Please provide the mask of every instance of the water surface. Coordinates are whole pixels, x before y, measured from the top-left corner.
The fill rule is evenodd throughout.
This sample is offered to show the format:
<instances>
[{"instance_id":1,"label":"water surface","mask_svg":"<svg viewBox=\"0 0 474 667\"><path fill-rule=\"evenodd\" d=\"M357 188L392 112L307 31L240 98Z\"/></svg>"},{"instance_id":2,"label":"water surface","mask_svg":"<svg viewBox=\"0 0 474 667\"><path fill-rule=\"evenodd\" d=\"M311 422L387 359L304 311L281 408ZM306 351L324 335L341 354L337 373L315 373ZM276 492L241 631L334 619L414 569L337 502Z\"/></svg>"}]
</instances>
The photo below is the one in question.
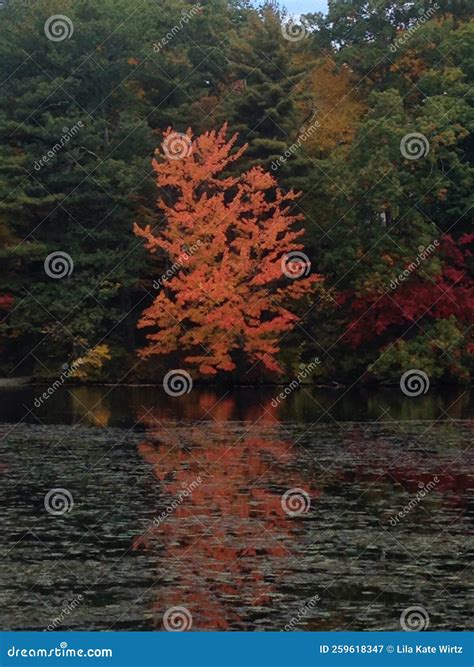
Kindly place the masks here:
<instances>
[{"instance_id":1,"label":"water surface","mask_svg":"<svg viewBox=\"0 0 474 667\"><path fill-rule=\"evenodd\" d=\"M42 387L1 390L0 461L2 507L0 621L2 629L43 629L50 626L80 630L162 630L165 610L177 606L189 609L195 630L284 630L356 630L399 629L400 613L409 606L422 605L429 615L431 629L465 629L469 626L468 577L470 563L468 522L472 511L472 396L463 389L408 399L395 389L370 393L303 389L274 406L274 390L194 390L188 395L172 399L157 388L74 387L60 389L37 410L33 400L43 391ZM54 488L67 489L74 503L68 512L56 515L45 510L45 495ZM291 491L307 502L306 511L292 516L281 497Z\"/></svg>"}]
</instances>

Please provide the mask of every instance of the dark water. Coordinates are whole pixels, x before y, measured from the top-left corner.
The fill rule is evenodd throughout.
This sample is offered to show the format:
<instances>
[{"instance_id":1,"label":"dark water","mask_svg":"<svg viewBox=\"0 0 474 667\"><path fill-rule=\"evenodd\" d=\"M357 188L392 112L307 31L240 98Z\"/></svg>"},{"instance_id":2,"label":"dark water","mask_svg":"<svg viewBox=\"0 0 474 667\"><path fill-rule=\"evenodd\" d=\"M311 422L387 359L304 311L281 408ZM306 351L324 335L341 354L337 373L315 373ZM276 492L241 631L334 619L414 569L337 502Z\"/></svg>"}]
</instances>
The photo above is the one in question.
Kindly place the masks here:
<instances>
[{"instance_id":1,"label":"dark water","mask_svg":"<svg viewBox=\"0 0 474 667\"><path fill-rule=\"evenodd\" d=\"M195 630L283 630L289 623L294 630L355 630L400 629L400 614L411 606L422 606L429 618L429 629L465 629L469 627L469 522L472 517L472 395L461 389L409 399L394 389L371 393L301 389L273 408L271 391L194 390L188 395L172 399L157 388L61 388L37 410L33 405L42 388L0 390L1 557L0 628L5 629L43 629L50 626L80 630L163 630L163 616L170 607L186 607ZM68 511L56 515L45 509L45 495L57 487L66 491ZM290 489L296 504L281 499Z\"/></svg>"}]
</instances>

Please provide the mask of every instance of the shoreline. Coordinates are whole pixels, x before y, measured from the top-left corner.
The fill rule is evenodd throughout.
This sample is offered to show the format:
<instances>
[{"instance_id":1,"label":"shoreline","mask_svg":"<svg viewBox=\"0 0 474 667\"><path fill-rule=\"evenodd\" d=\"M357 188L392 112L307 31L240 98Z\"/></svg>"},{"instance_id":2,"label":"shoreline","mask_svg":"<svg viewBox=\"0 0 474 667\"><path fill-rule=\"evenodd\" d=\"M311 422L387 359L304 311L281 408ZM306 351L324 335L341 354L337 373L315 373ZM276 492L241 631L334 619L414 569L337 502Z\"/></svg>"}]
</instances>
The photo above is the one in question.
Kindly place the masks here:
<instances>
[{"instance_id":1,"label":"shoreline","mask_svg":"<svg viewBox=\"0 0 474 667\"><path fill-rule=\"evenodd\" d=\"M366 390L380 388L387 389L399 387L399 382L378 382L345 384L335 381L331 383L300 383L300 387L307 387L332 390L351 389ZM288 386L292 379L286 382L238 383L211 383L195 380L192 385L200 389L217 388L230 390L244 388L257 390L262 389ZM163 382L135 383L105 382L68 382L61 385L69 387L89 387L162 388ZM34 380L30 378L0 378L0 389L27 387L48 387L58 379L54 377L49 380ZM451 387L471 389L474 383L447 382L437 383L432 381L431 385L438 389Z\"/></svg>"}]
</instances>

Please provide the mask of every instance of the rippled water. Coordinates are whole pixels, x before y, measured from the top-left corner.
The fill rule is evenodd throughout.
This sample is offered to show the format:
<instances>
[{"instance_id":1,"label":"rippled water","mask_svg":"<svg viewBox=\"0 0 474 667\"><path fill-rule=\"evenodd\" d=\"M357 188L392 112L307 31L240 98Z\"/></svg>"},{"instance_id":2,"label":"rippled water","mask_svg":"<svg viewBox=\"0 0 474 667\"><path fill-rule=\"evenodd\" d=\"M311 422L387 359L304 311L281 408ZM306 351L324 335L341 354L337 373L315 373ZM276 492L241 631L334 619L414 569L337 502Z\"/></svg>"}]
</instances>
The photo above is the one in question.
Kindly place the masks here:
<instances>
[{"instance_id":1,"label":"rippled water","mask_svg":"<svg viewBox=\"0 0 474 667\"><path fill-rule=\"evenodd\" d=\"M468 521L472 512L471 455L473 425L471 396L465 392L408 399L395 390L369 394L303 390L274 408L270 392L193 391L190 395L172 399L156 389L94 388L61 389L39 409L34 409L35 388L3 391L0 412L0 460L2 513L0 619L1 629L43 629L51 625L63 629L162 630L164 612L175 605L189 609L194 629L249 630L282 630L289 624L296 630L356 630L399 629L400 613L409 606L422 605L429 616L431 629L464 629L469 626L468 575L470 563ZM67 490L68 512L56 515L45 510L45 495L55 487ZM292 490L292 500L281 502L287 491Z\"/></svg>"}]
</instances>

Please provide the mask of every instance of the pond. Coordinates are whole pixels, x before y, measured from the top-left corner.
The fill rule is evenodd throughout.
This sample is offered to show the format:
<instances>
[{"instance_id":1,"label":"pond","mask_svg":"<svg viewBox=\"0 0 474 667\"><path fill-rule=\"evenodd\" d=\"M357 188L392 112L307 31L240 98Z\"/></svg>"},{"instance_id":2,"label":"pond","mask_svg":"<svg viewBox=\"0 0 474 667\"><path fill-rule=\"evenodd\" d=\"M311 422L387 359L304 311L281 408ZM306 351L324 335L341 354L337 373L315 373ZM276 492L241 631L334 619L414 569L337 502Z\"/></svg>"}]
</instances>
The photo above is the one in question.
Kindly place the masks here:
<instances>
[{"instance_id":1,"label":"pond","mask_svg":"<svg viewBox=\"0 0 474 667\"><path fill-rule=\"evenodd\" d=\"M274 388L205 389L195 387L190 394L172 398L159 387L95 387L63 387L36 409L35 399L45 388L29 387L0 389L1 565L1 629L148 630L398 630L405 610L420 606L424 627L431 629L463 630L469 626L468 569L471 561L468 524L472 510L472 472L473 395L461 388L409 398L396 388L370 391L302 388L277 403Z\"/></svg>"}]
</instances>

